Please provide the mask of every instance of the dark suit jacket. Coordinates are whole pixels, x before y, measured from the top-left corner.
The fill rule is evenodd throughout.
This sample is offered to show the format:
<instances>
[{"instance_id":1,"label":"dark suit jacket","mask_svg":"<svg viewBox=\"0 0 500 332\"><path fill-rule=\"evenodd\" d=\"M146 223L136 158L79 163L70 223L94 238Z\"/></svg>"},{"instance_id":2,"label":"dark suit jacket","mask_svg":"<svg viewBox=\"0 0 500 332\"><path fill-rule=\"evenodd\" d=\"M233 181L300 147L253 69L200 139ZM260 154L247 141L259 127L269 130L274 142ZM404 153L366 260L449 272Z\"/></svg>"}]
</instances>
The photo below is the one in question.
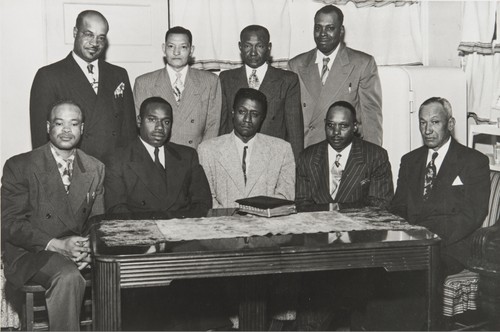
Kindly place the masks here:
<instances>
[{"instance_id":1,"label":"dark suit jacket","mask_svg":"<svg viewBox=\"0 0 500 332\"><path fill-rule=\"evenodd\" d=\"M63 99L71 99L80 105L84 114L84 130L79 147L87 153L101 160L118 146L123 146L135 138L137 134L133 97L128 75L125 69L110 64L99 59L99 85L97 96L71 53L64 59L39 69L32 84L30 99L30 117L32 144L33 148L39 147L48 141L46 125L48 109L54 102ZM115 91L122 82L125 86L122 95L115 95Z\"/></svg>"},{"instance_id":2,"label":"dark suit jacket","mask_svg":"<svg viewBox=\"0 0 500 332\"><path fill-rule=\"evenodd\" d=\"M410 223L424 226L441 237L443 241L441 253L445 258L448 254L464 264L470 255L469 238L474 230L481 226L488 212L488 205L490 189L489 166L489 160L484 154L464 146L451 138L450 147L439 170L431 193L427 201L423 201L423 190L428 148L423 146L403 156L401 161L396 192L391 205L391 211L407 219ZM464 185L452 185L458 178Z\"/></svg>"},{"instance_id":3,"label":"dark suit jacket","mask_svg":"<svg viewBox=\"0 0 500 332\"><path fill-rule=\"evenodd\" d=\"M343 172L335 202L331 197L329 187L328 143L326 140L306 148L299 158L297 165L296 198L297 209L306 210L328 210L328 203L339 203L339 208L345 208L369 206L384 207L388 206L393 196L393 187L391 169L386 150L374 144L362 140L358 138L354 138L349 156Z\"/></svg>"},{"instance_id":4,"label":"dark suit jacket","mask_svg":"<svg viewBox=\"0 0 500 332\"><path fill-rule=\"evenodd\" d=\"M161 172L154 163L140 139L136 138L133 142L126 147L117 150L106 163L105 194L106 213L123 213L162 212L178 212L172 216L200 217L205 215L212 206L212 198L208 182L195 150L185 146L169 142L164 147L165 151L166 175Z\"/></svg>"},{"instance_id":5,"label":"dark suit jacket","mask_svg":"<svg viewBox=\"0 0 500 332\"><path fill-rule=\"evenodd\" d=\"M342 100L350 102L356 109L359 132L364 140L382 146L382 99L381 86L376 63L373 57L367 54L347 47L343 43L339 45L338 53L334 61L324 86L322 86L318 66L315 62L317 49L298 55L289 61L289 68L299 76L305 131L304 136L305 148L325 139L324 120L329 106L335 102Z\"/></svg>"},{"instance_id":6,"label":"dark suit jacket","mask_svg":"<svg viewBox=\"0 0 500 332\"><path fill-rule=\"evenodd\" d=\"M292 72L268 66L268 69L258 90L265 94L268 102L267 109L267 115L260 130L260 133L283 139L290 142L296 159L304 147L304 128L302 112L300 105L300 88L297 75ZM230 133L233 129L233 125L231 115L235 95L240 88L248 88L248 82L244 65L242 67L221 72L220 77L222 89L222 101L221 124L219 135Z\"/></svg>"},{"instance_id":7,"label":"dark suit jacket","mask_svg":"<svg viewBox=\"0 0 500 332\"><path fill-rule=\"evenodd\" d=\"M69 195L66 192L56 163L48 143L30 152L15 156L6 162L3 172L1 194L2 240L3 258L7 279L19 288L40 269L45 262L38 259L36 253L43 251L50 240L75 235L84 236L86 230L85 223L90 216L104 213L103 185L104 177L104 165L96 159L77 149Z\"/></svg>"}]
</instances>

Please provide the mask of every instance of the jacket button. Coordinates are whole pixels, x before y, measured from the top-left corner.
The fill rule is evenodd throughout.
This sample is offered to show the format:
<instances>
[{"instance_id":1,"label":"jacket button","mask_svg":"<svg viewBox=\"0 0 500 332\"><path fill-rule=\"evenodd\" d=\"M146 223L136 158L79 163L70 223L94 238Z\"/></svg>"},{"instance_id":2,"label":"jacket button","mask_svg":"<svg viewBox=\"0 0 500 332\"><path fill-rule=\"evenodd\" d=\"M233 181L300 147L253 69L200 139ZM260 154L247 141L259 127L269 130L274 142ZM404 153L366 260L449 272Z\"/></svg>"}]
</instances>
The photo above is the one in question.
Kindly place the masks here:
<instances>
[{"instance_id":1,"label":"jacket button","mask_svg":"<svg viewBox=\"0 0 500 332\"><path fill-rule=\"evenodd\" d=\"M315 128L315 127L311 125L310 127L309 125L309 129L312 130Z\"/></svg>"},{"instance_id":2,"label":"jacket button","mask_svg":"<svg viewBox=\"0 0 500 332\"><path fill-rule=\"evenodd\" d=\"M45 219L50 219L51 218L51 214L49 213L47 213L45 217L47 218Z\"/></svg>"},{"instance_id":3,"label":"jacket button","mask_svg":"<svg viewBox=\"0 0 500 332\"><path fill-rule=\"evenodd\" d=\"M194 123L196 121L193 119L191 119L191 123Z\"/></svg>"},{"instance_id":4,"label":"jacket button","mask_svg":"<svg viewBox=\"0 0 500 332\"><path fill-rule=\"evenodd\" d=\"M112 131L112 136L116 136L116 132L114 131Z\"/></svg>"},{"instance_id":5,"label":"jacket button","mask_svg":"<svg viewBox=\"0 0 500 332\"><path fill-rule=\"evenodd\" d=\"M118 118L119 114L118 113L114 113L114 117L117 118Z\"/></svg>"},{"instance_id":6,"label":"jacket button","mask_svg":"<svg viewBox=\"0 0 500 332\"><path fill-rule=\"evenodd\" d=\"M144 206L146 205L146 203L143 199L143 201L141 201L141 205Z\"/></svg>"},{"instance_id":7,"label":"jacket button","mask_svg":"<svg viewBox=\"0 0 500 332\"><path fill-rule=\"evenodd\" d=\"M189 140L188 143L191 144L194 142L191 140Z\"/></svg>"},{"instance_id":8,"label":"jacket button","mask_svg":"<svg viewBox=\"0 0 500 332\"><path fill-rule=\"evenodd\" d=\"M306 107L306 103L304 101L303 106L304 107Z\"/></svg>"},{"instance_id":9,"label":"jacket button","mask_svg":"<svg viewBox=\"0 0 500 332\"><path fill-rule=\"evenodd\" d=\"M86 213L87 209L85 208L83 208L82 211L82 213Z\"/></svg>"}]
</instances>

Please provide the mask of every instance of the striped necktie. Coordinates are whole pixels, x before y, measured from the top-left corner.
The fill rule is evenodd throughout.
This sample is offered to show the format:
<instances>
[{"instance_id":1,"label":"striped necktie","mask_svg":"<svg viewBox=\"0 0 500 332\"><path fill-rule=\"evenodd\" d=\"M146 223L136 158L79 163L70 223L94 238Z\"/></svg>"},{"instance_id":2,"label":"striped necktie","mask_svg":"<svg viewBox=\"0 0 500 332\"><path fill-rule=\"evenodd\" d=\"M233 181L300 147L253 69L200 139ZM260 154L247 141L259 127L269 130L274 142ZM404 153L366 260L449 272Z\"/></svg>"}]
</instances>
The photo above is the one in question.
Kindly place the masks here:
<instances>
[{"instance_id":1,"label":"striped necktie","mask_svg":"<svg viewBox=\"0 0 500 332\"><path fill-rule=\"evenodd\" d=\"M337 193L341 178L343 169L340 163L341 154L337 154L336 159L331 169L331 178L330 191L332 199L335 199Z\"/></svg>"},{"instance_id":2,"label":"striped necktie","mask_svg":"<svg viewBox=\"0 0 500 332\"><path fill-rule=\"evenodd\" d=\"M424 183L423 200L426 201L429 197L432 190L433 186L436 176L436 172L435 159L437 158L438 154L437 152L433 152L432 158L429 162L426 168L426 174L424 179Z\"/></svg>"},{"instance_id":3,"label":"striped necktie","mask_svg":"<svg viewBox=\"0 0 500 332\"><path fill-rule=\"evenodd\" d=\"M176 75L176 79L174 83L173 90L174 96L178 106L181 100L182 93L184 89L184 85L182 81L182 74L179 72L177 72Z\"/></svg>"},{"instance_id":4,"label":"striped necktie","mask_svg":"<svg viewBox=\"0 0 500 332\"><path fill-rule=\"evenodd\" d=\"M91 81L91 85L97 95L98 92L98 81L96 76L94 73L93 68L94 70L94 65L90 64L89 63L87 67L89 74L90 74L93 81L92 83Z\"/></svg>"},{"instance_id":5,"label":"striped necktie","mask_svg":"<svg viewBox=\"0 0 500 332\"><path fill-rule=\"evenodd\" d=\"M322 69L321 78L322 85L324 85L327 79L329 71L328 65L329 59L330 61L329 57L324 57L323 60L323 65Z\"/></svg>"}]
</instances>

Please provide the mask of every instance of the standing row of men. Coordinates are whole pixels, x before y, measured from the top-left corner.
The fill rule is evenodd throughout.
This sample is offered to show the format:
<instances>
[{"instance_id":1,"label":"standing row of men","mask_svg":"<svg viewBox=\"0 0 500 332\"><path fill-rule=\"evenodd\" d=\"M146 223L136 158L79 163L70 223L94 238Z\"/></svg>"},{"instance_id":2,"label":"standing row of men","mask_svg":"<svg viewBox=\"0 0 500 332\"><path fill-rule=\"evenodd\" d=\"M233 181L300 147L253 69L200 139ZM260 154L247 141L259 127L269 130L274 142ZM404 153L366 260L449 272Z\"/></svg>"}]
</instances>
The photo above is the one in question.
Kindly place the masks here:
<instances>
[{"instance_id":1,"label":"standing row of men","mask_svg":"<svg viewBox=\"0 0 500 332\"><path fill-rule=\"evenodd\" d=\"M457 143L450 135L454 125L450 104L442 98L430 98L420 108L420 128L425 146L403 157L396 193L394 199L391 170L386 151L381 146L381 119L380 83L373 57L346 47L341 41L344 32L342 11L333 6L325 6L316 13L314 31L317 48L290 60L290 67L295 73L274 68L267 64L271 48L268 30L260 26L250 26L242 30L239 46L246 66L221 73L220 82L216 75L188 67L188 60L194 49L190 32L180 26L168 30L163 47L167 62L166 68L136 78L133 97L126 71L98 58L105 48L108 23L100 13L86 10L78 16L74 30L74 50L64 60L40 69L33 83L30 105L33 151L10 159L5 165L2 181L2 245L5 250L6 277L18 287L31 279L46 286L51 329L78 330L78 316L83 284L78 270L87 266L89 259L84 224L89 216L105 212L169 213L173 216L202 216L212 207L232 207L236 199L256 195L275 196L295 200L299 209L310 210L365 206L390 208L413 223L425 225L443 238L443 257L450 273L462 267L468 237L486 215L489 190L488 162L486 157Z\"/></svg>"}]
</instances>

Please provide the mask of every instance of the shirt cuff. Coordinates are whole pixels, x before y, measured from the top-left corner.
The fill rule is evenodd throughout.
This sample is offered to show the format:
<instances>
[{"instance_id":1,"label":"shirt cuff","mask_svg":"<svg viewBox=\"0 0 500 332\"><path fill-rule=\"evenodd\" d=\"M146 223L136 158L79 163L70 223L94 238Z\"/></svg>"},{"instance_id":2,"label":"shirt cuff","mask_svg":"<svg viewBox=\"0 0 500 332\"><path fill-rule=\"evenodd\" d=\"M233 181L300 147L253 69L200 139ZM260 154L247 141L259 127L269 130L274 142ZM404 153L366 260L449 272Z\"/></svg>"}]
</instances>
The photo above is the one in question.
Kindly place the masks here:
<instances>
[{"instance_id":1,"label":"shirt cuff","mask_svg":"<svg viewBox=\"0 0 500 332\"><path fill-rule=\"evenodd\" d=\"M47 251L52 241L56 239L51 239L47 244L45 248L46 252Z\"/></svg>"}]
</instances>

